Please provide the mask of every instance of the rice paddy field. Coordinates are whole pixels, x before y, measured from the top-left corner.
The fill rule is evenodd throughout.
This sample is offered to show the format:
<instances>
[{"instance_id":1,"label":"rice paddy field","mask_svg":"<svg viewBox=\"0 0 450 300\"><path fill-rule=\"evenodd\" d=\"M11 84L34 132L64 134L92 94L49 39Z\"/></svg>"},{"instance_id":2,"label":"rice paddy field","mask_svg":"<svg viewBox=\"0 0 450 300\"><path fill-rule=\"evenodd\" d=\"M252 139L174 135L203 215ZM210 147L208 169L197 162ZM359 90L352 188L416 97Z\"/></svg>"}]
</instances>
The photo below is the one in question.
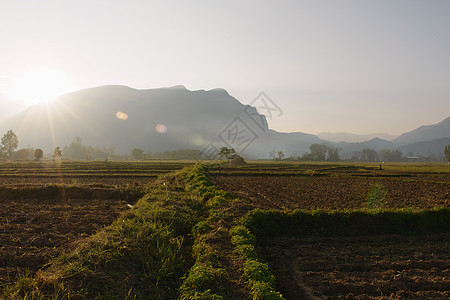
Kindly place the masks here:
<instances>
[{"instance_id":1,"label":"rice paddy field","mask_svg":"<svg viewBox=\"0 0 450 300\"><path fill-rule=\"evenodd\" d=\"M380 171L379 164L265 162L255 161L240 167L231 167L224 163L200 163L191 161L102 162L72 162L0 163L0 295L6 299L309 299L450 299L450 166L443 164L383 164Z\"/></svg>"}]
</instances>

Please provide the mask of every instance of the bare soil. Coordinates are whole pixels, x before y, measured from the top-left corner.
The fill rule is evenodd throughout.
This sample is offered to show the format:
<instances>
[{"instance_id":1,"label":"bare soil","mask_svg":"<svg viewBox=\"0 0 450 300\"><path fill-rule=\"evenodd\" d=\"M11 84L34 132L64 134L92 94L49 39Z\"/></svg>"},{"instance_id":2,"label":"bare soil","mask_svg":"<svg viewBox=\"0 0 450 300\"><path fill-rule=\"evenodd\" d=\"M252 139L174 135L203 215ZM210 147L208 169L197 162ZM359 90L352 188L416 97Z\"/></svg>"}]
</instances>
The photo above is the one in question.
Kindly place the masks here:
<instances>
[{"instance_id":1,"label":"bare soil","mask_svg":"<svg viewBox=\"0 0 450 300\"><path fill-rule=\"evenodd\" d=\"M276 278L277 289L288 299L426 299L450 299L450 234L428 236L387 236L365 237L320 237L296 239L279 238L260 241L259 251L269 265Z\"/></svg>"},{"instance_id":2,"label":"bare soil","mask_svg":"<svg viewBox=\"0 0 450 300\"><path fill-rule=\"evenodd\" d=\"M181 168L186 164L167 162L160 163L120 162L26 162L22 163L0 163L0 284L13 282L20 273L34 273L48 263L50 259L63 251L79 240L92 234L103 227L112 223L122 211L129 209L128 204L133 204L140 197L139 189L153 182L159 175ZM124 187L132 187L129 192L120 190Z\"/></svg>"},{"instance_id":3,"label":"bare soil","mask_svg":"<svg viewBox=\"0 0 450 300\"><path fill-rule=\"evenodd\" d=\"M15 200L0 198L0 283L9 282L14 279L19 273L26 272L34 273L49 261L49 259L57 254L73 242L82 237L90 235L100 228L111 223L121 211L127 210L127 199L114 199L102 197L101 193L97 192L97 197L91 198L55 198L51 199L41 198Z\"/></svg>"},{"instance_id":4,"label":"bare soil","mask_svg":"<svg viewBox=\"0 0 450 300\"><path fill-rule=\"evenodd\" d=\"M210 177L218 188L225 190L237 197L248 200L254 207L269 209L273 208L287 210L297 209L306 210L312 210L316 209L329 210L356 209L367 208L369 194L375 185L379 185L385 188L387 197L383 201L383 208L397 208L410 207L427 209L437 207L450 207L450 184L444 182L411 180L407 178L372 178L345 176L306 177L286 176L254 176L250 175L230 176L219 176L215 175Z\"/></svg>"}]
</instances>

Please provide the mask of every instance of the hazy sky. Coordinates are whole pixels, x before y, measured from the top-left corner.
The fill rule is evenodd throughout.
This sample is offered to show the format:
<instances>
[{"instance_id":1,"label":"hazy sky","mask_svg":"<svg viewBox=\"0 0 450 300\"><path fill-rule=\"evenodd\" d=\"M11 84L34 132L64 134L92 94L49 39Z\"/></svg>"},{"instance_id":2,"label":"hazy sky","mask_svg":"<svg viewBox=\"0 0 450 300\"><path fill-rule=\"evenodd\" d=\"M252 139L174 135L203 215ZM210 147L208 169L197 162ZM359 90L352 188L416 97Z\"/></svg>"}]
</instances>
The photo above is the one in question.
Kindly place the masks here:
<instances>
[{"instance_id":1,"label":"hazy sky","mask_svg":"<svg viewBox=\"0 0 450 300\"><path fill-rule=\"evenodd\" d=\"M250 103L261 91L265 91L283 110L284 114L268 123L272 128L281 131L299 131L311 133L346 131L356 133L384 132L396 135L413 129L420 125L437 123L450 115L450 1L377 0L371 1L322 1L318 0L304 1L138 1L95 0L47 1L0 0L0 93L6 93L13 86L25 89L32 84L22 78L34 70L49 70L55 73L54 81L62 90L67 91L107 84L119 84L139 88L155 88L182 84L191 90L221 87L244 103Z\"/></svg>"}]
</instances>

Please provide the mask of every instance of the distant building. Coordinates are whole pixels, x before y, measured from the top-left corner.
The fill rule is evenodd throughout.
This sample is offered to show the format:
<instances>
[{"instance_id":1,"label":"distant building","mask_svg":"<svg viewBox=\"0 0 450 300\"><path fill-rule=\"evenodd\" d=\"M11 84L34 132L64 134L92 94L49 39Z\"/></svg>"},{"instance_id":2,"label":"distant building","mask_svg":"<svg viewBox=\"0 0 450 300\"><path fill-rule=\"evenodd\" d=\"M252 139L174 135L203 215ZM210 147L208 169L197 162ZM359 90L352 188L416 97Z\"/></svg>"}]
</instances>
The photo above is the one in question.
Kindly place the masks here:
<instances>
[{"instance_id":1,"label":"distant building","mask_svg":"<svg viewBox=\"0 0 450 300\"><path fill-rule=\"evenodd\" d=\"M414 161L414 162L419 160L419 157L417 156L407 156L407 160L410 161Z\"/></svg>"}]
</instances>

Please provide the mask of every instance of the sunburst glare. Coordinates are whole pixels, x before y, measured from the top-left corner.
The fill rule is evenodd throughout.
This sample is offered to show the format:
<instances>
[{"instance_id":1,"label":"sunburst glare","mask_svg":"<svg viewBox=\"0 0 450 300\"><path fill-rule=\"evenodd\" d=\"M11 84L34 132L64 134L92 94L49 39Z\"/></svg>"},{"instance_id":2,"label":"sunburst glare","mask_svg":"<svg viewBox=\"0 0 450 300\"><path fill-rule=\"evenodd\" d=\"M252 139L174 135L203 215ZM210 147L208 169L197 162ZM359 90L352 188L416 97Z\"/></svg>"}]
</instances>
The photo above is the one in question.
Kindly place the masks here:
<instances>
[{"instance_id":1,"label":"sunburst glare","mask_svg":"<svg viewBox=\"0 0 450 300\"><path fill-rule=\"evenodd\" d=\"M6 93L9 97L22 102L29 106L45 101L51 100L64 93L68 92L70 89L70 84L65 74L55 70L44 68L37 69L33 69L14 79L10 87L6 89Z\"/></svg>"}]
</instances>

